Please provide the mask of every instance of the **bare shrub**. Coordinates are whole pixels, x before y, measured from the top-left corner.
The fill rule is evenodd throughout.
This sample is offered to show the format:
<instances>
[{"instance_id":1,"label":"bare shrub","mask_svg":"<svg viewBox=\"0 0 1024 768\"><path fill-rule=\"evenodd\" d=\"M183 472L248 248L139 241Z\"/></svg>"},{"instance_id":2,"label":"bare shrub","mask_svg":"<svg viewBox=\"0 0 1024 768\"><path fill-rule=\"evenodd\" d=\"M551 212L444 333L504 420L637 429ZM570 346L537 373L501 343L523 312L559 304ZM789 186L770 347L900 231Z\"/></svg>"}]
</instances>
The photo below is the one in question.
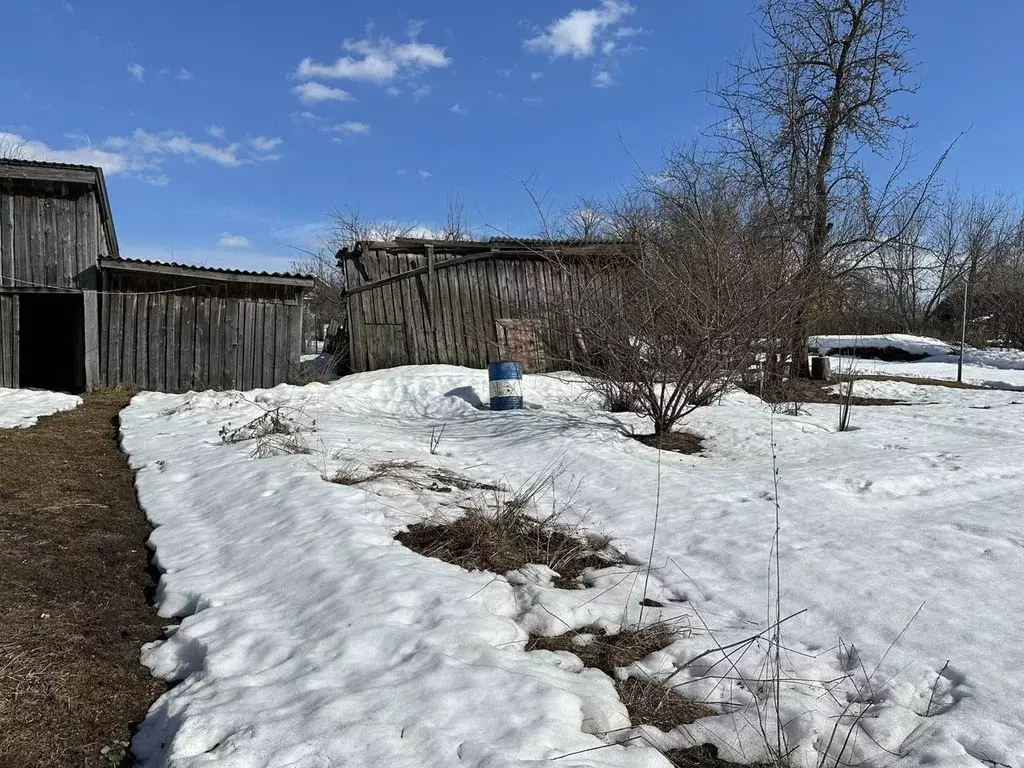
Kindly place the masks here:
<instances>
[{"instance_id":1,"label":"bare shrub","mask_svg":"<svg viewBox=\"0 0 1024 768\"><path fill-rule=\"evenodd\" d=\"M282 412L282 407L266 408L263 413L240 427L232 428L229 424L222 427L219 434L223 442L233 444L251 441L255 441L255 446L250 454L251 458L267 458L275 456L305 454L312 453L304 438L304 432L315 430L315 423L308 427L301 427L293 417Z\"/></svg>"},{"instance_id":2,"label":"bare shrub","mask_svg":"<svg viewBox=\"0 0 1024 768\"><path fill-rule=\"evenodd\" d=\"M636 222L635 241L623 245L608 263L596 264L590 279L573 276L578 285L571 301L560 300L548 307L549 325L572 339L567 367L573 367L608 404L628 406L651 420L655 437L665 434L694 409L711 404L756 362L762 339L777 336L790 311L787 287L774 262L781 248L759 204L749 202L744 190L698 155L677 156L671 168L646 191L650 216L639 215L636 195L629 198L630 209L622 214Z\"/></svg>"}]
</instances>

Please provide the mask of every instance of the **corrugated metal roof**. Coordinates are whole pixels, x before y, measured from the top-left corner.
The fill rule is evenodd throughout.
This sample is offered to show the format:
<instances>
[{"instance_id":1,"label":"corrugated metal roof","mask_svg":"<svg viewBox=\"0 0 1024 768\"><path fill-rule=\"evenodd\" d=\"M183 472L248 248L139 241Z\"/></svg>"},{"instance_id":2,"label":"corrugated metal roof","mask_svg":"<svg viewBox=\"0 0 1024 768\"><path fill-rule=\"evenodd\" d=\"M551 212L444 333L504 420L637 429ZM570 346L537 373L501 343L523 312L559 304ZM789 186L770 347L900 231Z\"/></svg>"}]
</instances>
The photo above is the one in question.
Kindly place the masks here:
<instances>
[{"instance_id":1,"label":"corrugated metal roof","mask_svg":"<svg viewBox=\"0 0 1024 768\"><path fill-rule=\"evenodd\" d=\"M276 278L303 279L313 280L312 276L299 273L281 272L274 272L243 270L229 268L202 266L182 263L152 260L128 258L120 258L115 261L132 264L141 264L160 267L160 266L242 276L250 276Z\"/></svg>"},{"instance_id":2,"label":"corrugated metal roof","mask_svg":"<svg viewBox=\"0 0 1024 768\"><path fill-rule=\"evenodd\" d=\"M604 238L562 239L529 238L492 237L486 242L494 244L500 244L513 246L522 245L533 247L556 246L563 247L597 245L624 245L628 243L624 240Z\"/></svg>"},{"instance_id":3,"label":"corrugated metal roof","mask_svg":"<svg viewBox=\"0 0 1024 768\"><path fill-rule=\"evenodd\" d=\"M6 164L27 167L43 167L55 169L63 169L85 171L100 171L100 167L87 165L34 160L28 160L13 158L0 158L0 164Z\"/></svg>"}]
</instances>

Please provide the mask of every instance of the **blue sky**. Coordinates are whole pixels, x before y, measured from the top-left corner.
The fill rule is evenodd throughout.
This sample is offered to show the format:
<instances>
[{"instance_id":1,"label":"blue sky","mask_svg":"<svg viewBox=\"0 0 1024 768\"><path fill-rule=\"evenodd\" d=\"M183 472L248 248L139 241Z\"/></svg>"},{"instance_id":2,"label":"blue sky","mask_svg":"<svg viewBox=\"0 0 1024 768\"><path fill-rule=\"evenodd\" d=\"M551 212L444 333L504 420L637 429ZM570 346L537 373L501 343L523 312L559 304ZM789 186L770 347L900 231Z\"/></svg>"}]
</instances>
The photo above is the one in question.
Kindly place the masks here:
<instances>
[{"instance_id":1,"label":"blue sky","mask_svg":"<svg viewBox=\"0 0 1024 768\"><path fill-rule=\"evenodd\" d=\"M4 11L8 36L0 53L0 132L16 138L31 157L104 165L123 255L258 269L286 269L299 248L314 245L334 207L359 209L366 218L396 217L430 227L439 224L449 192L465 199L477 229L530 235L537 219L519 182L532 175L553 204L567 203L581 193L603 196L643 172L654 172L665 147L691 139L714 118L702 89L753 34L752 0L527 0L511 3L430 0L366 3L295 0L284 5L263 0L159 3L118 0L53 2L14 3ZM904 104L920 124L913 136L923 169L959 131L970 128L945 168L970 188L1017 191L1024 180L1024 153L1019 148L1024 106L1023 4L1015 0L909 0L920 91Z\"/></svg>"}]
</instances>

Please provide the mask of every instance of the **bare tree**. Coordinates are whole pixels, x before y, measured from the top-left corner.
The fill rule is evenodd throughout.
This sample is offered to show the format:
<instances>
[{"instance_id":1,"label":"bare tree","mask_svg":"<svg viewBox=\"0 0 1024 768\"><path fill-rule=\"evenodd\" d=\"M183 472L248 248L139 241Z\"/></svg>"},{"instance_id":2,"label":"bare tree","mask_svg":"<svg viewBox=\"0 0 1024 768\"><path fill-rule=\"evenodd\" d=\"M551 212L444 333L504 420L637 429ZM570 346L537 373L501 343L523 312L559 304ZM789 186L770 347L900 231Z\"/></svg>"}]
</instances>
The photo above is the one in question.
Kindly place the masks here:
<instances>
[{"instance_id":1,"label":"bare tree","mask_svg":"<svg viewBox=\"0 0 1024 768\"><path fill-rule=\"evenodd\" d=\"M462 241L472 239L472 222L465 201L459 193L449 192L446 201L445 213L440 235L441 239L451 241Z\"/></svg>"},{"instance_id":2,"label":"bare tree","mask_svg":"<svg viewBox=\"0 0 1024 768\"><path fill-rule=\"evenodd\" d=\"M954 300L961 308L965 285L973 284L976 273L1007 252L1017 235L1020 213L1014 201L1005 195L987 196L976 194L966 194L955 184L950 186L943 197L918 208L908 204L903 210L908 219L901 226L902 235L878 250L865 269L874 276L891 322L901 330L912 332L949 332L949 318L942 329L938 316Z\"/></svg>"},{"instance_id":3,"label":"bare tree","mask_svg":"<svg viewBox=\"0 0 1024 768\"><path fill-rule=\"evenodd\" d=\"M578 240L599 240L608 237L611 229L610 216L606 205L592 196L580 195L570 204L562 209L553 224L554 236L559 239Z\"/></svg>"},{"instance_id":4,"label":"bare tree","mask_svg":"<svg viewBox=\"0 0 1024 768\"><path fill-rule=\"evenodd\" d=\"M0 159L20 160L27 159L25 149L26 142L19 137L9 133L0 132Z\"/></svg>"},{"instance_id":5,"label":"bare tree","mask_svg":"<svg viewBox=\"0 0 1024 768\"><path fill-rule=\"evenodd\" d=\"M893 97L916 90L908 81L912 68L907 56L913 36L903 23L904 0L763 0L760 27L765 42L732 66L731 77L713 93L725 115L712 134L720 141L722 161L767 205L779 227L791 230L791 277L805 297L805 306L797 307L791 349L794 374L807 375L806 339L819 291L828 280L860 264L884 241L898 238L893 215L911 197L923 204L932 175L919 184L900 184L909 154L907 142L893 139L913 125L909 117L892 112ZM896 149L891 175L881 184L872 182L863 164L867 154L891 158Z\"/></svg>"},{"instance_id":6,"label":"bare tree","mask_svg":"<svg viewBox=\"0 0 1024 768\"><path fill-rule=\"evenodd\" d=\"M778 243L762 206L745 198L744 190L710 164L697 162L677 168L677 175L661 184L641 207L638 194L631 195L623 218L633 223L632 238L608 264L595 265L592 278L575 287L575 297L550 308L552 326L574 335L575 347L572 364L596 389L617 402L634 404L638 411L650 418L658 441L694 409L712 402L757 360L763 339L776 334L789 313L786 283L777 279L769 254L778 252ZM635 216L637 210L656 211L655 215Z\"/></svg>"}]
</instances>

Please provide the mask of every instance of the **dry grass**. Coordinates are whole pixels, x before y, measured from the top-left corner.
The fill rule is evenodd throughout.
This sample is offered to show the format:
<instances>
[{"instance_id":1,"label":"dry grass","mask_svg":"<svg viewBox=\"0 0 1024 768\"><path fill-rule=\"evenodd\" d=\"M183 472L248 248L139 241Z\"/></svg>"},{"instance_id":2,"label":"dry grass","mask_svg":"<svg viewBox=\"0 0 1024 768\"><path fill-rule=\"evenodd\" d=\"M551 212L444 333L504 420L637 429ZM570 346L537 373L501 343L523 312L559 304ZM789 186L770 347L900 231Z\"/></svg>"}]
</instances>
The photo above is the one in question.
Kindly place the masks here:
<instances>
[{"instance_id":1,"label":"dry grass","mask_svg":"<svg viewBox=\"0 0 1024 768\"><path fill-rule=\"evenodd\" d=\"M589 628L552 637L533 637L527 642L526 650L566 651L579 656L585 666L599 669L610 675L617 669L641 661L652 653L667 647L676 639L679 633L674 626L659 623L650 625L629 627L610 635L597 628Z\"/></svg>"},{"instance_id":2,"label":"dry grass","mask_svg":"<svg viewBox=\"0 0 1024 768\"><path fill-rule=\"evenodd\" d=\"M838 376L834 377L836 381L847 381L851 379L858 380L888 381L912 384L936 386L959 389L976 390L987 390L992 388L949 380L897 376L891 375L871 375L857 374L853 376Z\"/></svg>"},{"instance_id":3,"label":"dry grass","mask_svg":"<svg viewBox=\"0 0 1024 768\"><path fill-rule=\"evenodd\" d=\"M718 757L718 749L711 743L682 749L671 750L662 754L677 768L730 768L734 766L745 766L749 768L769 768L768 764L741 764L730 762Z\"/></svg>"},{"instance_id":4,"label":"dry grass","mask_svg":"<svg viewBox=\"0 0 1024 768\"><path fill-rule=\"evenodd\" d=\"M762 388L760 383L749 383L741 385L744 390L771 404L802 403L841 404L846 398L827 389L841 379L835 377L832 381L824 382L806 379L787 379L777 384L767 384ZM851 405L866 406L883 406L906 405L905 401L892 399L861 397L854 396L851 401Z\"/></svg>"},{"instance_id":5,"label":"dry grass","mask_svg":"<svg viewBox=\"0 0 1024 768\"><path fill-rule=\"evenodd\" d=\"M692 723L701 718L720 714L703 703L687 699L654 681L632 678L616 681L616 689L629 714L632 725L650 725L668 732L679 725Z\"/></svg>"},{"instance_id":6,"label":"dry grass","mask_svg":"<svg viewBox=\"0 0 1024 768\"><path fill-rule=\"evenodd\" d=\"M550 520L538 520L529 516L517 504L510 502L502 506L496 515L473 509L454 521L442 523L425 522L414 524L394 536L402 544L423 555L437 558L470 570L483 570L504 574L531 564L546 565L559 574L554 585L564 588L579 587L582 574L588 568L606 567L616 562L606 554L607 541L579 536L575 531L565 530Z\"/></svg>"},{"instance_id":7,"label":"dry grass","mask_svg":"<svg viewBox=\"0 0 1024 768\"><path fill-rule=\"evenodd\" d=\"M0 655L0 766L110 766L120 764L131 736L131 724L141 720L152 701L167 688L138 662L141 645L163 637L162 622L146 601L155 585L147 570L146 538L151 530L137 504L131 471L117 445L117 414L130 398L130 391L91 392L81 408L45 418L32 428L0 430Z\"/></svg>"}]
</instances>

